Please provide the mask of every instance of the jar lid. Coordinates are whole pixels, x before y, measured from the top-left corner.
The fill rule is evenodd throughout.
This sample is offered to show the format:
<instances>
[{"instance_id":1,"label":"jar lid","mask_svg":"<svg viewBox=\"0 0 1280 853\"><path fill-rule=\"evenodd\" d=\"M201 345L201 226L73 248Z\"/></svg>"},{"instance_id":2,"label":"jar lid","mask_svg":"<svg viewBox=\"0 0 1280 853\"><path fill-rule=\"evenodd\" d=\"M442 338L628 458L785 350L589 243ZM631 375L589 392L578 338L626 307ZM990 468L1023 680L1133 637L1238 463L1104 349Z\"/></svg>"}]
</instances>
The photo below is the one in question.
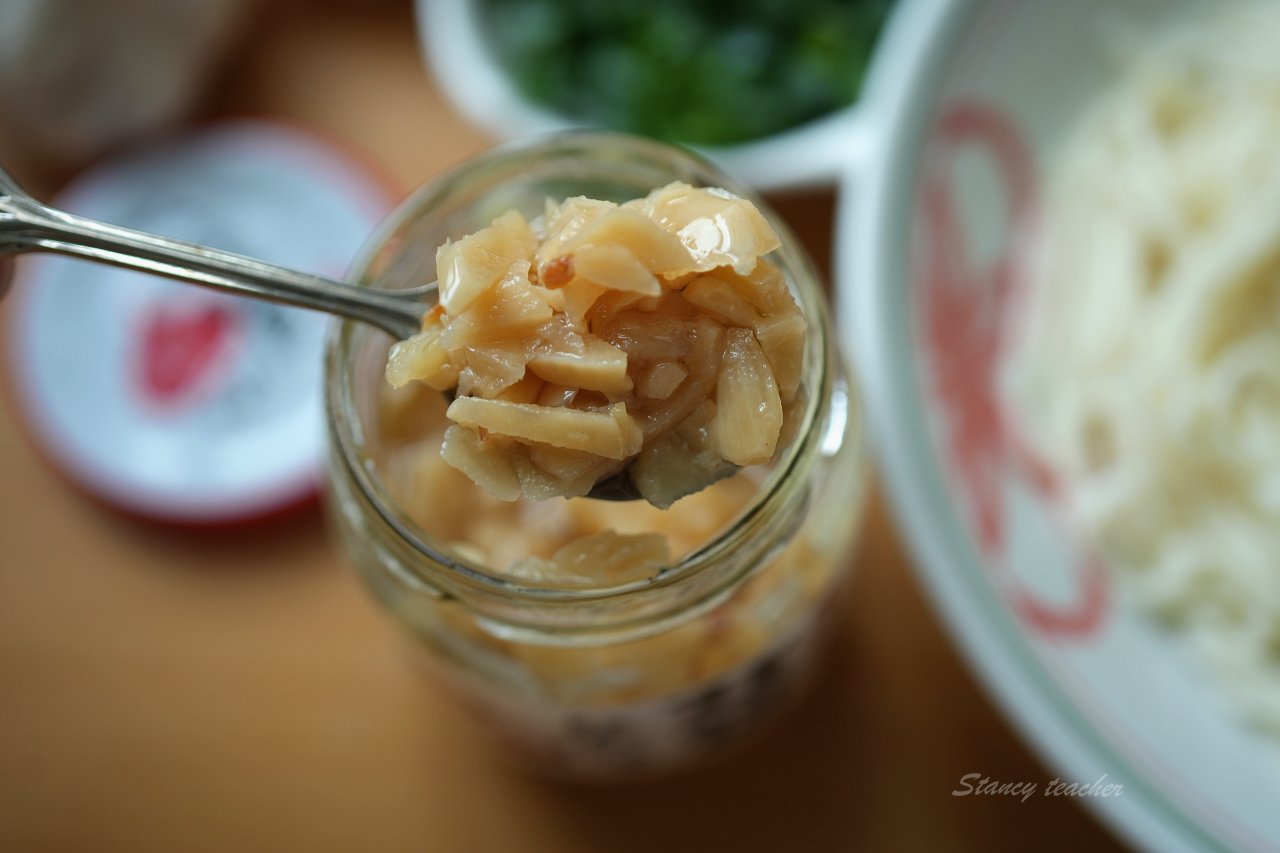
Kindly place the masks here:
<instances>
[{"instance_id":1,"label":"jar lid","mask_svg":"<svg viewBox=\"0 0 1280 853\"><path fill-rule=\"evenodd\" d=\"M46 255L30 259L20 270L10 335L17 389L35 437L55 464L92 494L125 511L155 520L190 525L217 525L256 520L313 499L320 483L325 440L322 383L326 315L234 296L118 268ZM308 272L340 278L371 231L391 208L386 186L331 145L292 127L257 120L221 124L135 151L94 168L77 179L57 200L56 207L92 218L227 250Z\"/></svg>"}]
</instances>

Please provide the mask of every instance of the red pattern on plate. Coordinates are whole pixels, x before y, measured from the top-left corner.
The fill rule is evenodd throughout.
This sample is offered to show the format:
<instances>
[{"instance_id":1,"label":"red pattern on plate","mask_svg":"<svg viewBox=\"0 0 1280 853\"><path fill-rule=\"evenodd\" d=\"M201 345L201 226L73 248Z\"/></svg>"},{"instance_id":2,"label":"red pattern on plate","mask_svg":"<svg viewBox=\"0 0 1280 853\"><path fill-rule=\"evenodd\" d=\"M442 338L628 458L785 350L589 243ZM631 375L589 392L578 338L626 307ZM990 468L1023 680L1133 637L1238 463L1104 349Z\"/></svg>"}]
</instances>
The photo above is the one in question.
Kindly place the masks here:
<instances>
[{"instance_id":1,"label":"red pattern on plate","mask_svg":"<svg viewBox=\"0 0 1280 853\"><path fill-rule=\"evenodd\" d=\"M1075 598L1066 605L1043 600L1009 571L1003 491L1006 480L1021 480L1047 504L1056 501L1060 487L1051 469L1020 441L1001 411L997 383L1002 338L1001 331L1014 291L1020 284L1018 257L1019 234L1032 219L1035 203L1034 168L1016 126L993 106L960 101L947 108L936 125L932 142L936 152L922 183L921 198L924 250L922 286L925 354L932 372L934 401L942 416L944 449L954 480L964 494L976 539L989 565L1001 570L1010 605L1025 624L1043 635L1082 638L1097 632L1106 613L1109 588L1103 564L1090 552L1075 562ZM971 261L952 189L954 155L968 145L988 155L997 169L1009 224L1003 243L986 268L975 268Z\"/></svg>"}]
</instances>

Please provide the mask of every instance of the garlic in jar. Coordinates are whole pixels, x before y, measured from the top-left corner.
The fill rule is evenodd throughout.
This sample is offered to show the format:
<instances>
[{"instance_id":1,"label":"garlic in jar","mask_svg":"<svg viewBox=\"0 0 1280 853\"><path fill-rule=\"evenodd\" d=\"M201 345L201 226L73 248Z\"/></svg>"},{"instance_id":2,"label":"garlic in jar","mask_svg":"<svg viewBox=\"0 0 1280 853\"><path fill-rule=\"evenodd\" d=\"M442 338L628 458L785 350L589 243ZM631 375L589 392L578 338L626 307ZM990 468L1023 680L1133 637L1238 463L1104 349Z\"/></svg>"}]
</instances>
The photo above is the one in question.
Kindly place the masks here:
<instances>
[{"instance_id":1,"label":"garlic in jar","mask_svg":"<svg viewBox=\"0 0 1280 853\"><path fill-rule=\"evenodd\" d=\"M436 257L441 303L427 315L422 332L391 349L386 378L397 388L415 380L457 395L446 414L453 423L444 440L444 458L495 497L505 500L583 496L602 480L630 467L631 482L644 499L662 509L743 467L772 461L797 397L807 326L781 272L764 257L779 246L778 236L752 203L723 190L673 182L625 204L578 197L552 203L533 222L510 210L483 229L441 247Z\"/></svg>"}]
</instances>

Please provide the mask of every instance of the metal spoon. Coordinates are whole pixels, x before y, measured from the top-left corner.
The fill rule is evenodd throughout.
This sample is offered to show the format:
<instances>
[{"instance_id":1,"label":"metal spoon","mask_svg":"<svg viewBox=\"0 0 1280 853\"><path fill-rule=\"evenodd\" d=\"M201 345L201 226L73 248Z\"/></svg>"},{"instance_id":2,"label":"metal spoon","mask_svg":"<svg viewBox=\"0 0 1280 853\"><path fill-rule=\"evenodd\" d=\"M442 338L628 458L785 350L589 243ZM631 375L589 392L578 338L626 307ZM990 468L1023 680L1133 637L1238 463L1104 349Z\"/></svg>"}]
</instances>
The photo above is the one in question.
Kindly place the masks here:
<instances>
[{"instance_id":1,"label":"metal spoon","mask_svg":"<svg viewBox=\"0 0 1280 853\"><path fill-rule=\"evenodd\" d=\"M400 341L421 331L423 314L435 304L436 283L392 291L364 288L268 263L229 252L109 224L62 211L41 203L22 190L4 170L0 168L0 299L7 289L7 256L36 251L56 253L126 268L264 300L326 312L373 325ZM639 499L627 468L596 483L588 497L617 501Z\"/></svg>"},{"instance_id":2,"label":"metal spoon","mask_svg":"<svg viewBox=\"0 0 1280 853\"><path fill-rule=\"evenodd\" d=\"M324 277L296 271L232 253L96 221L49 207L22 191L4 171L0 169L0 256L33 251L53 252L150 273L242 295L335 314L374 325L401 341L420 331L423 313L434 303L435 284L397 291L381 291L338 282Z\"/></svg>"}]
</instances>

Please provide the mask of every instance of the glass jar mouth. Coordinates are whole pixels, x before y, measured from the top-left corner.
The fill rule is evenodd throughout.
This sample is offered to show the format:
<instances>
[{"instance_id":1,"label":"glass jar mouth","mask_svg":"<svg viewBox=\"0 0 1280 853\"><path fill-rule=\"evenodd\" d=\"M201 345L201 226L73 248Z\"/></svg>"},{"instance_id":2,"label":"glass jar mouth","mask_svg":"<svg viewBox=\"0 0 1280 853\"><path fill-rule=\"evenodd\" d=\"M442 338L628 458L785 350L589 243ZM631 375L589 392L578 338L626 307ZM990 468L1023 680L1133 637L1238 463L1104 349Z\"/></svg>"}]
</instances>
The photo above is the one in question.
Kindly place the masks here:
<instances>
[{"instance_id":1,"label":"glass jar mouth","mask_svg":"<svg viewBox=\"0 0 1280 853\"><path fill-rule=\"evenodd\" d=\"M571 131L499 146L427 182L403 201L372 236L353 265L348 280L363 286L387 286L373 272L378 256L390 246L403 245L405 233L416 215L451 203L471 182L534 166L543 160L585 158L623 163L652 163L655 174L697 185L722 187L758 205L778 233L783 245L768 256L784 271L810 328L806 340L804 384L806 396L794 436L746 506L713 537L649 578L613 586L568 589L524 584L486 567L470 564L431 542L432 537L410 518L380 481L358 414L357 383L349 367L355 355L357 336L371 331L354 322L334 320L326 347L325 400L331 455L388 532L415 558L402 567L411 575L400 579L431 594L465 597L468 592L533 603L586 603L628 597L670 586L701 574L722 556L738 548L778 510L803 498L801 483L825 441L821 429L830 407L835 355L831 344L829 313L816 271L793 233L763 200L696 153L665 143L614 132ZM434 258L435 246L427 247Z\"/></svg>"}]
</instances>

